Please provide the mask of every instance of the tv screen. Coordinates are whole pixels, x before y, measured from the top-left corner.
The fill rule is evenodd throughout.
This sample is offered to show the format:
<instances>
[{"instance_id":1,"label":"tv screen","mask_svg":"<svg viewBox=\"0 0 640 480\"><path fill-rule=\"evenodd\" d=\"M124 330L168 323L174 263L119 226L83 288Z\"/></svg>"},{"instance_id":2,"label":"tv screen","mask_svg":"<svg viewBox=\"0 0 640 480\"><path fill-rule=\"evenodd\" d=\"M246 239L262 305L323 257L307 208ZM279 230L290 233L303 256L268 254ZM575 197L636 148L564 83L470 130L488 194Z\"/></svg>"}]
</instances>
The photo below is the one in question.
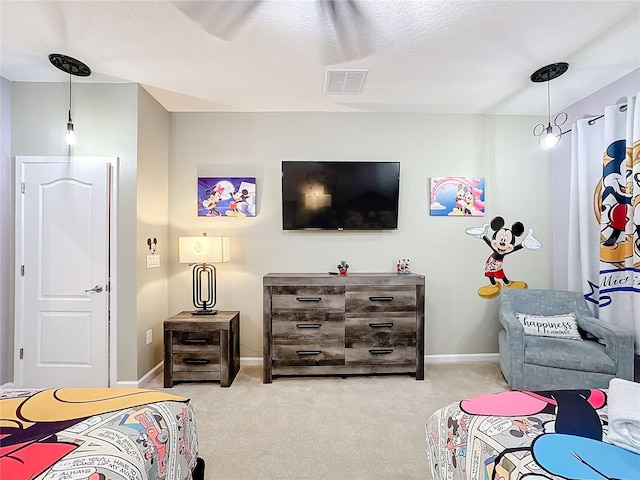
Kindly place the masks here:
<instances>
[{"instance_id":1,"label":"tv screen","mask_svg":"<svg viewBox=\"0 0 640 480\"><path fill-rule=\"evenodd\" d=\"M397 230L399 189L399 162L311 161L282 161L282 206L284 230L322 229L329 230Z\"/></svg>"}]
</instances>

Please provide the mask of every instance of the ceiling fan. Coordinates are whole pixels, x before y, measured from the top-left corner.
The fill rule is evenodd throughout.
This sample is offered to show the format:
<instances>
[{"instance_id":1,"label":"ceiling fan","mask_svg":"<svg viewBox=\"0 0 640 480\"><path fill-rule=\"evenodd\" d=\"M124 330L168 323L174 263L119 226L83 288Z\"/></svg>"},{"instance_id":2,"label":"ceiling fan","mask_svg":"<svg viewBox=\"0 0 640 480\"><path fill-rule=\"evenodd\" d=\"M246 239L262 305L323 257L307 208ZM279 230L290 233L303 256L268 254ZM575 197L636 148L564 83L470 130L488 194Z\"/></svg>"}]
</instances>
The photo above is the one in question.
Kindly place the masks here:
<instances>
[{"instance_id":1,"label":"ceiling fan","mask_svg":"<svg viewBox=\"0 0 640 480\"><path fill-rule=\"evenodd\" d=\"M331 64L363 58L374 52L371 25L358 0L306 0L315 4L318 15L317 22L329 26L323 30L324 41L322 46L326 51L324 63ZM274 0L176 0L169 2L210 34L227 41L231 41L247 23L250 17L259 13L259 9L277 2Z\"/></svg>"}]
</instances>

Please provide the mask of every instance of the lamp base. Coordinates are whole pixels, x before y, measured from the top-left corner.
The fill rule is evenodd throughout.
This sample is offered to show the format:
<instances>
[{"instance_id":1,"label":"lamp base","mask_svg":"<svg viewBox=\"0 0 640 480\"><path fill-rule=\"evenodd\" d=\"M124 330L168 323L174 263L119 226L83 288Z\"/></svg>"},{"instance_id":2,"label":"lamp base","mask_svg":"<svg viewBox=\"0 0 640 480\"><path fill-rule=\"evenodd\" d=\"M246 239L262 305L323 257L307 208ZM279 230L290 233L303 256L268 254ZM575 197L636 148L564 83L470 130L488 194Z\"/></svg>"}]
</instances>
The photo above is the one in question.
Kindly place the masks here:
<instances>
[{"instance_id":1,"label":"lamp base","mask_svg":"<svg viewBox=\"0 0 640 480\"><path fill-rule=\"evenodd\" d=\"M218 312L218 310L195 310L191 312L191 315L216 315Z\"/></svg>"}]
</instances>

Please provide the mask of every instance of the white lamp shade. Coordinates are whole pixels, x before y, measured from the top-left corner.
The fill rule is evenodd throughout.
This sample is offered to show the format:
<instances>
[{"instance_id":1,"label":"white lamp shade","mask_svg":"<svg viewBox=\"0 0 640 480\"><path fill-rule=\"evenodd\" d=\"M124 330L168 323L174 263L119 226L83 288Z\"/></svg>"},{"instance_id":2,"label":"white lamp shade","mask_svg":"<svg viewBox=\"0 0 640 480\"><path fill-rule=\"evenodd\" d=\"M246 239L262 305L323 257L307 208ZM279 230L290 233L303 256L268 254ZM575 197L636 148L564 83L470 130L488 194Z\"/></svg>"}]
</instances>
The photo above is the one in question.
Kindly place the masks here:
<instances>
[{"instance_id":1,"label":"white lamp shade","mask_svg":"<svg viewBox=\"0 0 640 480\"><path fill-rule=\"evenodd\" d=\"M219 237L200 236L196 237L179 237L179 262L189 264L198 264L226 262L230 261L230 244L229 237Z\"/></svg>"}]
</instances>

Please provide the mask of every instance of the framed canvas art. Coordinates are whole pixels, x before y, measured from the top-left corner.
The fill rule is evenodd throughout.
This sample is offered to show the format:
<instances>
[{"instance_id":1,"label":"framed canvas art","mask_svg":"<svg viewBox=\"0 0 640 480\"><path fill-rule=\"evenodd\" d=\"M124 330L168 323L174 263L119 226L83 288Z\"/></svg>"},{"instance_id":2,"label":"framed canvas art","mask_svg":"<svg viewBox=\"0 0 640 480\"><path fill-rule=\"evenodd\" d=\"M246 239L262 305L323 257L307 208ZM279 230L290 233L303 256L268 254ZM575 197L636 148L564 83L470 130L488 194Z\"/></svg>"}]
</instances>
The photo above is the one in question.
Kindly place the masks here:
<instances>
[{"instance_id":1,"label":"framed canvas art","mask_svg":"<svg viewBox=\"0 0 640 480\"><path fill-rule=\"evenodd\" d=\"M198 216L221 217L252 217L256 216L256 206L255 202L256 198L256 181L255 177L198 177Z\"/></svg>"},{"instance_id":2,"label":"framed canvas art","mask_svg":"<svg viewBox=\"0 0 640 480\"><path fill-rule=\"evenodd\" d=\"M430 187L430 214L436 216L484 216L485 186L485 179L474 177L432 177Z\"/></svg>"}]
</instances>

